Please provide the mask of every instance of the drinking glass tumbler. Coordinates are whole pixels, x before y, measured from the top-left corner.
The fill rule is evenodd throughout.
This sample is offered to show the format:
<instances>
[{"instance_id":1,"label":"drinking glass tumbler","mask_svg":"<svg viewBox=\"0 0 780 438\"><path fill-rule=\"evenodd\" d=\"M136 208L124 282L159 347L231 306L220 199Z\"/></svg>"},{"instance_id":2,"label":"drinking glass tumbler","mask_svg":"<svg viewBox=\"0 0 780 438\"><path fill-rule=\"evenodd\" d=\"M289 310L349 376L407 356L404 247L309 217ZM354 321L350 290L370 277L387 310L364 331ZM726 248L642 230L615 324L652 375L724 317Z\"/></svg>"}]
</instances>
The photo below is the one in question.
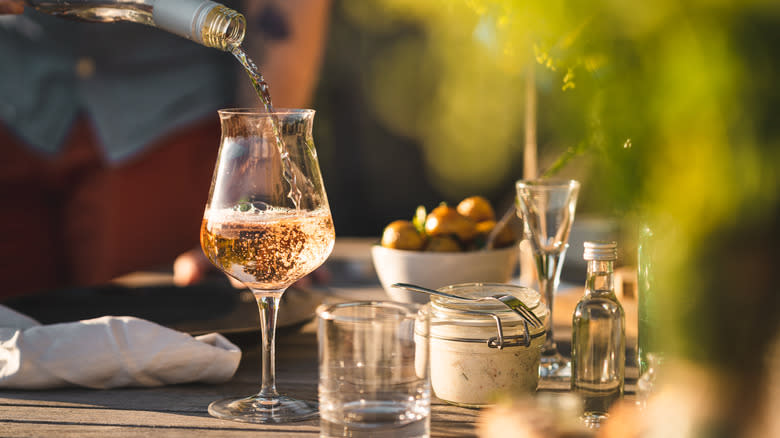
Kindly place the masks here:
<instances>
[{"instance_id":1,"label":"drinking glass tumbler","mask_svg":"<svg viewBox=\"0 0 780 438\"><path fill-rule=\"evenodd\" d=\"M428 437L430 433L430 382L428 337L430 322L429 313L417 304L372 301L343 303L320 307L318 313L319 371L319 394L321 437Z\"/></svg>"}]
</instances>

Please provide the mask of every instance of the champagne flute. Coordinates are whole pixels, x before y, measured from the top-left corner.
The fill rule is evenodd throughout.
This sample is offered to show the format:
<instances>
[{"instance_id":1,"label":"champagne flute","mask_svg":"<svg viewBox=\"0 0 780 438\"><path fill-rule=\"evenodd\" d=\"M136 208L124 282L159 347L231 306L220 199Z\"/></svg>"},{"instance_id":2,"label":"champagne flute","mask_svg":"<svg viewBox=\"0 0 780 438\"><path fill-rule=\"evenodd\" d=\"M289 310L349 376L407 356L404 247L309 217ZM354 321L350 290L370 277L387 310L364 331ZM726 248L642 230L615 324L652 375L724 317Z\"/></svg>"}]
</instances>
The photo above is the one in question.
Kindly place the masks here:
<instances>
[{"instance_id":1,"label":"champagne flute","mask_svg":"<svg viewBox=\"0 0 780 438\"><path fill-rule=\"evenodd\" d=\"M568 245L568 239L575 213L576 204L580 183L576 181L521 180L516 182L518 213L523 220L526 237L531 245L537 270L537 277L540 291L549 309L547 336L542 352L540 371L541 377L569 377L571 372L569 360L560 354L553 337L553 309L554 295L558 287L561 270Z\"/></svg>"},{"instance_id":2,"label":"champagne flute","mask_svg":"<svg viewBox=\"0 0 780 438\"><path fill-rule=\"evenodd\" d=\"M262 382L260 392L248 397L222 399L209 405L209 413L215 417L253 423L284 423L317 417L317 402L296 399L278 394L275 382L275 334L278 306L283 293L292 283L310 273L324 262L333 249L335 232L312 137L313 110L277 110L270 112L251 109L226 109L218 111L222 129L220 149L205 211L200 234L202 249L214 265L249 288L257 299L261 319Z\"/></svg>"}]
</instances>

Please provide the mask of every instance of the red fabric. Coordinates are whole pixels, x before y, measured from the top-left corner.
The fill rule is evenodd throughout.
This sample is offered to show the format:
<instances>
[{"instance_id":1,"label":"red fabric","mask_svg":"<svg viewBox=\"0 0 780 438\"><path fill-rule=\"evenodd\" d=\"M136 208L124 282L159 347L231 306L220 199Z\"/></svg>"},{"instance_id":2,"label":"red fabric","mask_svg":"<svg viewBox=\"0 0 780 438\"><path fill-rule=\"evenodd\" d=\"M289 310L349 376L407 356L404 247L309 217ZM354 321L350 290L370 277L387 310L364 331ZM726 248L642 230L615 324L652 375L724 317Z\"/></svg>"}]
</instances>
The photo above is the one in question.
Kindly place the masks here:
<instances>
[{"instance_id":1,"label":"red fabric","mask_svg":"<svg viewBox=\"0 0 780 438\"><path fill-rule=\"evenodd\" d=\"M37 154L0 124L0 276L0 298L57 288L100 284L125 273L169 265L178 254L198 246L198 234L219 145L220 127L215 117L182 129L157 142L136 158L115 167L104 163L94 134L88 122L82 118L75 124L60 154L53 158Z\"/></svg>"}]
</instances>

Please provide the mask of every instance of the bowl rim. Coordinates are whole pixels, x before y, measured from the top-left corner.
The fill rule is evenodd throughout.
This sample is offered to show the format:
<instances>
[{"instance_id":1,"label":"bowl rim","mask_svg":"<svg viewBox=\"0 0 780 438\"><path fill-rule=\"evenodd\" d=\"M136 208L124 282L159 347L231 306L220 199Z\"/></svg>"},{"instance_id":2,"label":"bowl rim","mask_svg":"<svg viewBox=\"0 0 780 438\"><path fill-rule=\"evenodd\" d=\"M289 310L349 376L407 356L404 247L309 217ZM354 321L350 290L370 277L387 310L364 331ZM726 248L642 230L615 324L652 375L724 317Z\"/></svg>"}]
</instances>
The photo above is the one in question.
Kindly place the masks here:
<instances>
[{"instance_id":1,"label":"bowl rim","mask_svg":"<svg viewBox=\"0 0 780 438\"><path fill-rule=\"evenodd\" d=\"M492 255L511 252L514 250L519 250L519 243L514 244L506 247L489 249L490 250L457 251L459 252L439 252L429 251L409 250L390 248L382 246L381 244L376 243L371 246L372 253L376 251L385 251L389 253L402 254L406 254L410 256L425 257L464 257L486 255Z\"/></svg>"}]
</instances>

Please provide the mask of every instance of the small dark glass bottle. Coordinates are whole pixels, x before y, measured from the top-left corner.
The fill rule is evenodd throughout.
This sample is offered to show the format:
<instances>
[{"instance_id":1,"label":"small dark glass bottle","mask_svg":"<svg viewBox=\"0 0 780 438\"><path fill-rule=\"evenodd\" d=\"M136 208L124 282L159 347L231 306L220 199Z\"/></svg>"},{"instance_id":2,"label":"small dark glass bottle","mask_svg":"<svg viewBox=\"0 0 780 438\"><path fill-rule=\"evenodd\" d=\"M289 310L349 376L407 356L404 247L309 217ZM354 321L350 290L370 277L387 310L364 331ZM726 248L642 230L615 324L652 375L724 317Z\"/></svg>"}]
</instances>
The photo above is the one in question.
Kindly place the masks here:
<instances>
[{"instance_id":1,"label":"small dark glass bottle","mask_svg":"<svg viewBox=\"0 0 780 438\"><path fill-rule=\"evenodd\" d=\"M587 262L587 276L585 292L575 309L572 322L572 371L571 384L572 390L580 396L584 403L583 419L589 427L597 428L606 417L610 406L623 395L625 368L625 313L614 292L613 275L613 266L617 256L617 244L613 242L585 242L584 258Z\"/></svg>"}]
</instances>

